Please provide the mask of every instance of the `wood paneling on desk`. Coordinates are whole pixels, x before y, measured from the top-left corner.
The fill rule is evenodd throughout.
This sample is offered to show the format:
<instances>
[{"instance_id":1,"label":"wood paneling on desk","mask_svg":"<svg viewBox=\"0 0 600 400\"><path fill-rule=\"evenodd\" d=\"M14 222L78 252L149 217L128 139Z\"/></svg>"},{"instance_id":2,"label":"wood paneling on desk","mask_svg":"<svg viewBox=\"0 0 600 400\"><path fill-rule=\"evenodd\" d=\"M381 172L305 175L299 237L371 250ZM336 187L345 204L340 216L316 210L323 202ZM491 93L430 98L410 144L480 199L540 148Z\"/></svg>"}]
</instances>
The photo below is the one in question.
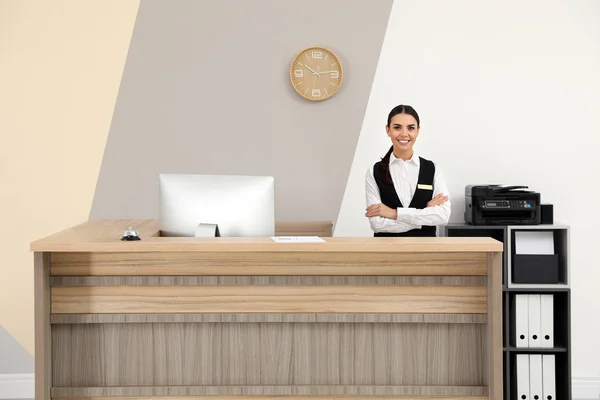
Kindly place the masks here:
<instances>
[{"instance_id":1,"label":"wood paneling on desk","mask_svg":"<svg viewBox=\"0 0 600 400\"><path fill-rule=\"evenodd\" d=\"M487 238L325 238L325 243L279 244L268 238L161 238L156 221L91 221L32 243L36 264L36 394L37 399L155 399L166 398L236 400L311 399L383 399L502 399L501 243ZM120 242L121 231L130 224L137 228L143 240L135 242Z\"/></svg>"}]
</instances>

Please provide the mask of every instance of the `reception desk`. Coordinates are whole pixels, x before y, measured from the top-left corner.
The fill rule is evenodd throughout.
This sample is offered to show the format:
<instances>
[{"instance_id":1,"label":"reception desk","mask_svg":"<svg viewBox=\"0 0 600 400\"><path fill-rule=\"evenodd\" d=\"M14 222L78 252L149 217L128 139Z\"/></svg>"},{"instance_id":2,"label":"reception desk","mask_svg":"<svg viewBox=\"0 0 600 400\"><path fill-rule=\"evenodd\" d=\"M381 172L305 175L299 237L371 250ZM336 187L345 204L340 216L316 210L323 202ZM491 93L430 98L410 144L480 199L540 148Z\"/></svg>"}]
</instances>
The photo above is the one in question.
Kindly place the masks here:
<instances>
[{"instance_id":1,"label":"reception desk","mask_svg":"<svg viewBox=\"0 0 600 400\"><path fill-rule=\"evenodd\" d=\"M486 238L324 238L324 243L276 243L270 238L162 238L156 221L101 220L88 222L31 243L35 261L35 367L36 399L144 398L279 399L372 398L501 400L503 391L502 358L502 243ZM143 240L126 242L120 240L124 227L135 226Z\"/></svg>"}]
</instances>

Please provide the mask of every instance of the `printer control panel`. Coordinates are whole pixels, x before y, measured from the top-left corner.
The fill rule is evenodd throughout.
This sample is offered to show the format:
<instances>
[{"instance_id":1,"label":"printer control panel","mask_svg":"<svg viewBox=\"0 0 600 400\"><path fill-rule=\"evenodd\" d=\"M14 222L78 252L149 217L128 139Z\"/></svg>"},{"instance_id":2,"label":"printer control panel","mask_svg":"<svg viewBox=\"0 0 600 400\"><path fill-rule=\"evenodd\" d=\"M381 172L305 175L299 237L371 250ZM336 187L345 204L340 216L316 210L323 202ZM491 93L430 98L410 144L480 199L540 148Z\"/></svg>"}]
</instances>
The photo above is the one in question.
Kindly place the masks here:
<instances>
[{"instance_id":1,"label":"printer control panel","mask_svg":"<svg viewBox=\"0 0 600 400\"><path fill-rule=\"evenodd\" d=\"M533 207L532 202L525 200L506 200L499 199L495 200L484 200L482 206L483 208L490 209L529 209Z\"/></svg>"},{"instance_id":2,"label":"printer control panel","mask_svg":"<svg viewBox=\"0 0 600 400\"><path fill-rule=\"evenodd\" d=\"M467 185L465 188L465 222L472 225L537 225L541 223L541 197L539 193L527 190L519 190L527 187L521 186L480 185Z\"/></svg>"}]
</instances>

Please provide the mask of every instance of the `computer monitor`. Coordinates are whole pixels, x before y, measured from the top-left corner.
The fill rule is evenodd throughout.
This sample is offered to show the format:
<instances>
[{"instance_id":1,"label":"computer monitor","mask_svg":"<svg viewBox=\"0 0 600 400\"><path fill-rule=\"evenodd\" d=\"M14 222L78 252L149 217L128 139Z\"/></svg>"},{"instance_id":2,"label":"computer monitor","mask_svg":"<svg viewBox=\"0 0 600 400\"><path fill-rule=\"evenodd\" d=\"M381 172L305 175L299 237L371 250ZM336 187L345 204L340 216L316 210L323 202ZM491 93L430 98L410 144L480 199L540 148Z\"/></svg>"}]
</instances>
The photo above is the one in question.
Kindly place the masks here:
<instances>
[{"instance_id":1,"label":"computer monitor","mask_svg":"<svg viewBox=\"0 0 600 400\"><path fill-rule=\"evenodd\" d=\"M202 236L216 236L212 234L200 234L199 225L214 224L218 226L219 237L270 237L275 235L274 178L269 176L215 175L171 174L159 174L160 224L161 236L193 237Z\"/></svg>"}]
</instances>

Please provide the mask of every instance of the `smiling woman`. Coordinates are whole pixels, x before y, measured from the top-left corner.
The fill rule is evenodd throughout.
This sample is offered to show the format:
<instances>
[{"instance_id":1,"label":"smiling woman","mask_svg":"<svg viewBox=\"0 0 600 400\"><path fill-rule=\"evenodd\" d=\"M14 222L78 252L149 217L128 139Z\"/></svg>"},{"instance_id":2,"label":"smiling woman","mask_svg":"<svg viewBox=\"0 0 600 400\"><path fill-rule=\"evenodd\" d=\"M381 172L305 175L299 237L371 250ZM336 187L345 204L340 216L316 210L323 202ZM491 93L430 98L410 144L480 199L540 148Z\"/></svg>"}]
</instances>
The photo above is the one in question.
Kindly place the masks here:
<instances>
[{"instance_id":1,"label":"smiling woman","mask_svg":"<svg viewBox=\"0 0 600 400\"><path fill-rule=\"evenodd\" d=\"M413 148L420 131L420 119L416 111L410 105L398 105L389 113L385 129L392 142L392 146L380 162L376 162L366 173L366 196L367 206L366 213L375 236L436 236L436 226L447 224L451 211L451 205L447 187L439 167L433 162L415 154Z\"/></svg>"}]
</instances>

